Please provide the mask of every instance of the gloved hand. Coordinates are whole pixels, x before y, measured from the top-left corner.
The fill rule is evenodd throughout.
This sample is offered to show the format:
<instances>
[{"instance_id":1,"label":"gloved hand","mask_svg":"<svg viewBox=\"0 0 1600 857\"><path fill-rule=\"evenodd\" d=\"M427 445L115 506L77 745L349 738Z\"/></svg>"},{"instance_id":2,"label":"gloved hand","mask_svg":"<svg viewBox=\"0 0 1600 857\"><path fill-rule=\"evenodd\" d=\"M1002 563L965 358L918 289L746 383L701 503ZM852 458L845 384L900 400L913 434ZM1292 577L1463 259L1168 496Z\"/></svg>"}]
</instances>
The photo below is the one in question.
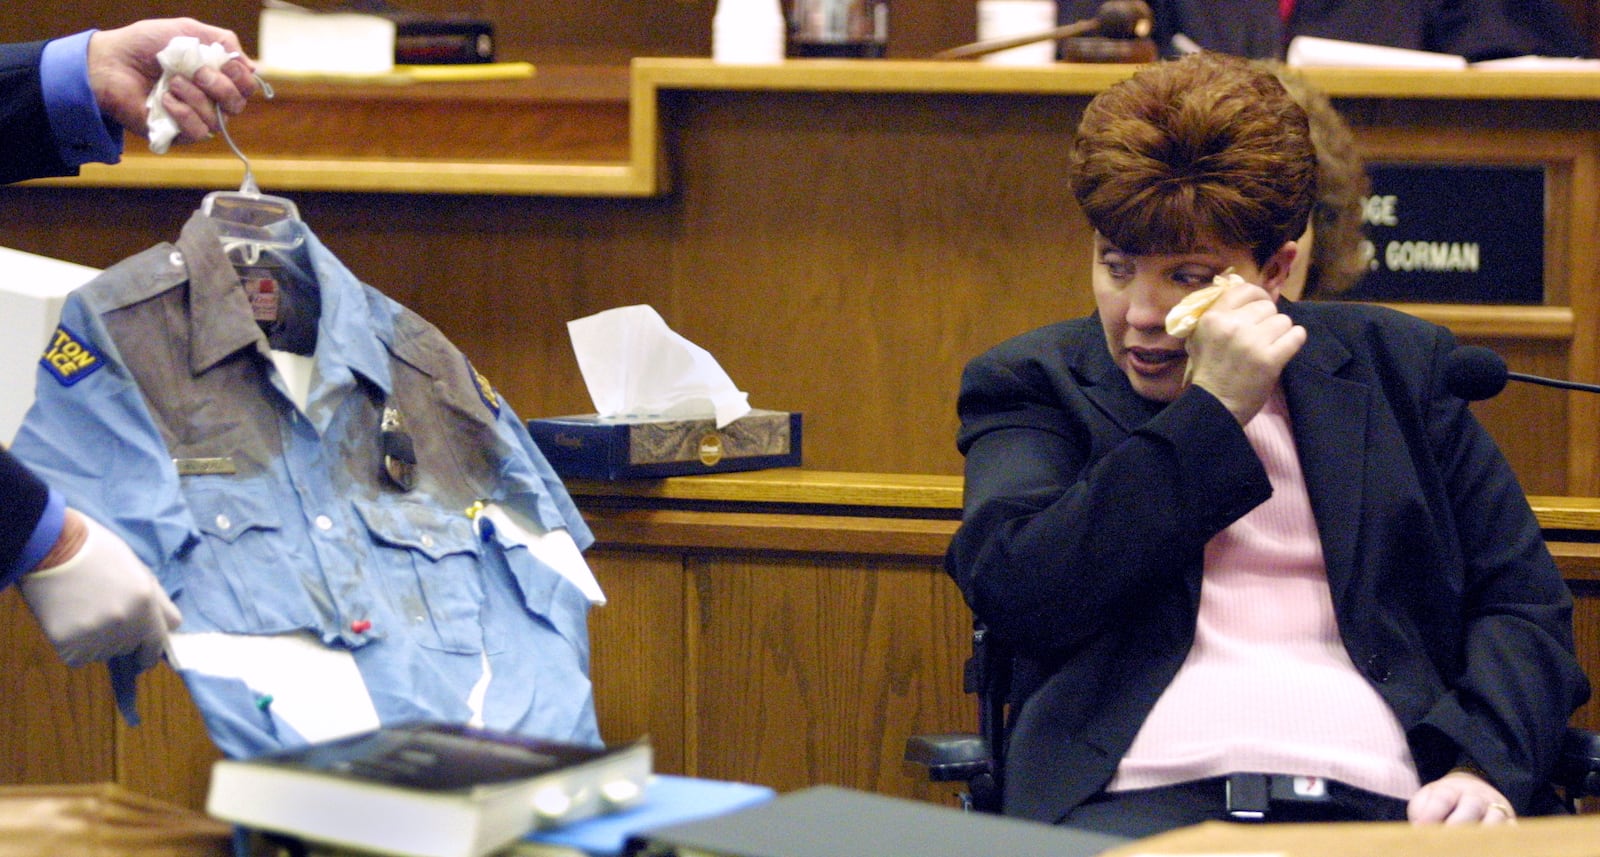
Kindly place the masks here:
<instances>
[{"instance_id":1,"label":"gloved hand","mask_svg":"<svg viewBox=\"0 0 1600 857\"><path fill-rule=\"evenodd\" d=\"M178 625L182 617L153 574L121 538L91 518L69 509L67 514L83 522L88 533L79 550L62 564L24 574L18 581L21 594L63 661L74 667L131 653L140 672L160 661L168 631Z\"/></svg>"}]
</instances>

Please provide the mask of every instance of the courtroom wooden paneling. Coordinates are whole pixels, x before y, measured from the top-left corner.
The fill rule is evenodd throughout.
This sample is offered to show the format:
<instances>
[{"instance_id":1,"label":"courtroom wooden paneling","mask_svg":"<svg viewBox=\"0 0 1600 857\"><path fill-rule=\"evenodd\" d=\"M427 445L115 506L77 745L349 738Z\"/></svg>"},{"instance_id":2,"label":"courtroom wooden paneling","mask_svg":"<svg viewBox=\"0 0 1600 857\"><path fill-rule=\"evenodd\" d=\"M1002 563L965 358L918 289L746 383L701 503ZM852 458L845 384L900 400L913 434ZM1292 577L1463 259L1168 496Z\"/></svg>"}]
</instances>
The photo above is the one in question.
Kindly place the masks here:
<instances>
[{"instance_id":1,"label":"courtroom wooden paneling","mask_svg":"<svg viewBox=\"0 0 1600 857\"><path fill-rule=\"evenodd\" d=\"M117 781L133 791L195 808L203 808L205 794L209 785L211 764L222 755L207 737L204 724L181 679L165 664L143 674L140 680L139 709L141 720L138 726L131 726L119 717L115 718Z\"/></svg>"},{"instance_id":2,"label":"courtroom wooden paneling","mask_svg":"<svg viewBox=\"0 0 1600 857\"><path fill-rule=\"evenodd\" d=\"M1503 307L1471 320L1444 318L1468 342L1494 347L1519 371L1548 377L1600 382L1600 365L1594 347L1600 277L1595 264L1595 180L1600 141L1579 112L1552 105L1546 120L1551 130L1499 130L1480 114L1456 115L1457 128L1434 124L1432 104L1419 113L1398 110L1392 105L1360 100L1342 105L1355 121L1363 156L1373 162L1529 166L1542 167L1547 172L1546 241L1544 265L1545 305L1541 310L1566 310L1565 318L1521 326L1517 319L1535 315L1535 310ZM1527 491L1540 494L1592 493L1595 482L1594 449L1600 437L1589 428L1594 422L1596 397L1512 382L1502 395L1472 406L1512 458ZM1462 127L1477 125L1473 133L1462 133Z\"/></svg>"},{"instance_id":3,"label":"courtroom wooden paneling","mask_svg":"<svg viewBox=\"0 0 1600 857\"><path fill-rule=\"evenodd\" d=\"M114 726L116 711L110 695L108 673L103 666L74 670L61 663L14 586L0 593L0 705L4 705L0 737L0 783L69 783L106 781L118 778Z\"/></svg>"},{"instance_id":4,"label":"courtroom wooden paneling","mask_svg":"<svg viewBox=\"0 0 1600 857\"><path fill-rule=\"evenodd\" d=\"M614 743L650 738L658 771L687 772L689 692L692 682L690 647L686 614L686 578L683 557L668 553L632 552L591 551L588 559L609 601L590 612L591 672L603 741Z\"/></svg>"},{"instance_id":5,"label":"courtroom wooden paneling","mask_svg":"<svg viewBox=\"0 0 1600 857\"><path fill-rule=\"evenodd\" d=\"M959 500L958 480L930 479L919 492L913 478L803 472L791 479L778 471L709 484L574 487L599 540L589 559L610 601L591 612L592 672L602 736L612 743L649 736L660 772L761 782L785 790L822 782L943 802L950 788L927 783L899 762L904 740L910 734L969 730L975 723L974 702L961 691L961 666L969 650L970 614L940 563ZM68 670L58 662L14 591L0 595L0 626L7 630L0 656L0 690L8 704L7 728L0 730L0 783L118 782L138 792L194 808L202 808L211 762L217 757L179 680L163 666L141 678L141 727L119 723L102 667ZM1587 673L1600 676L1600 543L1558 540L1550 545L1577 598L1574 626L1577 647ZM1592 501L1542 501L1541 520L1561 539L1596 526ZM1600 700L1581 709L1574 722L1600 730Z\"/></svg>"},{"instance_id":6,"label":"courtroom wooden paneling","mask_svg":"<svg viewBox=\"0 0 1600 857\"><path fill-rule=\"evenodd\" d=\"M678 80L660 91L659 126L671 181L664 196L609 199L492 194L292 192L309 224L358 275L436 322L496 382L520 415L532 417L591 410L564 327L570 319L623 304L652 304L681 333L710 350L757 405L805 413L807 466L844 471L956 474L954 395L961 368L974 354L1009 335L1087 310L1088 235L1066 187L1064 146L1089 91L1082 69L1056 69L1016 78L941 64L863 64L895 91L861 91L863 78L785 68L758 76L656 61L649 73ZM1500 312L1461 327L1464 339L1496 346L1523 372L1595 380L1600 373L1600 261L1596 257L1600 198L1592 104L1579 86L1554 99L1466 98L1450 90L1456 79L1435 76L1424 82L1369 74L1326 78L1371 158L1545 164L1551 173L1546 308L1566 320L1526 326L1514 311ZM204 191L78 186L0 189L0 243L102 267L175 233ZM1600 398L1513 386L1503 399L1477 406L1531 493L1600 494ZM293 136L268 135L270 108L263 108L263 141L279 157ZM411 134L401 100L388 146ZM948 87L952 80L980 91L918 90L927 80ZM1503 89L1522 77L1483 78ZM828 90L842 79L853 91ZM1432 318L1455 308L1429 307Z\"/></svg>"},{"instance_id":7,"label":"courtroom wooden paneling","mask_svg":"<svg viewBox=\"0 0 1600 857\"><path fill-rule=\"evenodd\" d=\"M953 585L933 562L860 561L811 557L772 558L703 556L692 560L694 681L690 770L697 775L762 783L786 791L818 783L832 783L889 794L926 796L930 786L908 775L901 760L905 739L912 733L950 731L970 722L971 710L959 695L960 654L970 632L970 619Z\"/></svg>"}]
</instances>

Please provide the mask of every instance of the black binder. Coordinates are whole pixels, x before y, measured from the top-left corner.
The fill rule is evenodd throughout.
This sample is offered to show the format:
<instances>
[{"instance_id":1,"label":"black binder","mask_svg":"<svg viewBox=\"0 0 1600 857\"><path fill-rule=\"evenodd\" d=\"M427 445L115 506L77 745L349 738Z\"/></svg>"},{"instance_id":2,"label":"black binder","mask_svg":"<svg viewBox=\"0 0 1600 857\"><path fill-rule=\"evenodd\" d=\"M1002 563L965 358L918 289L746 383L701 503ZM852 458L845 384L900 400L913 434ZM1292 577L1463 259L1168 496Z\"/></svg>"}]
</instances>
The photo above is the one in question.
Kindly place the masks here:
<instances>
[{"instance_id":1,"label":"black binder","mask_svg":"<svg viewBox=\"0 0 1600 857\"><path fill-rule=\"evenodd\" d=\"M632 837L623 853L628 857L984 857L989 854L1010 857L1092 857L1129 841L1122 837L1041 824L831 786L817 786L783 795L768 803L720 817L653 829Z\"/></svg>"}]
</instances>

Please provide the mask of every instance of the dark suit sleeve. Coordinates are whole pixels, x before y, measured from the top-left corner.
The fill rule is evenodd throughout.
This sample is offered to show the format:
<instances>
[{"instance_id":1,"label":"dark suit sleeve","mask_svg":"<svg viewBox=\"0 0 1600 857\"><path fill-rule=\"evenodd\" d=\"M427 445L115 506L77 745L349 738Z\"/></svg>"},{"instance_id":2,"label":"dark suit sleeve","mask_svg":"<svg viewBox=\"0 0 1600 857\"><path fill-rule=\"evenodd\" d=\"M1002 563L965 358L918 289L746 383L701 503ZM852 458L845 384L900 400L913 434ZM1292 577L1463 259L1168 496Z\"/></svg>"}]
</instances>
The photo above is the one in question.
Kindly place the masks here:
<instances>
[{"instance_id":1,"label":"dark suit sleeve","mask_svg":"<svg viewBox=\"0 0 1600 857\"><path fill-rule=\"evenodd\" d=\"M1035 656L1049 657L1071 651L1110 630L1144 622L1155 591L1183 599L1187 592L1186 574L1197 573L1205 541L1271 494L1266 474L1238 423L1216 399L1201 389L1192 390L1153 416L1131 415L1128 425L1106 417L1057 356L1069 348L1056 339L1065 328L1056 327L1018 338L973 361L964 373L958 407L962 423L958 446L966 458L965 513L947 556L947 567L976 613L996 633ZM1123 402L1137 399L1130 389L1108 394ZM1097 325L1087 347L1105 348Z\"/></svg>"},{"instance_id":2,"label":"dark suit sleeve","mask_svg":"<svg viewBox=\"0 0 1600 857\"><path fill-rule=\"evenodd\" d=\"M1448 0L1428 23L1425 47L1430 50L1461 55L1473 61L1528 55L1559 57L1584 57L1592 53L1565 8L1555 0Z\"/></svg>"},{"instance_id":3,"label":"dark suit sleeve","mask_svg":"<svg viewBox=\"0 0 1600 857\"><path fill-rule=\"evenodd\" d=\"M17 562L44 513L48 499L48 487L7 451L0 449L0 576Z\"/></svg>"},{"instance_id":4,"label":"dark suit sleeve","mask_svg":"<svg viewBox=\"0 0 1600 857\"><path fill-rule=\"evenodd\" d=\"M1174 55L1172 37L1179 32L1206 49L1243 56L1282 58L1289 39L1301 35L1461 55L1473 61L1524 55L1563 57L1588 56L1593 52L1560 0L1408 0L1404 3L1383 3L1372 0L1297 0L1288 28L1279 21L1277 4L1262 0L1150 0L1156 24L1152 36L1163 55ZM1094 15L1100 6L1098 0L1063 0L1060 6L1063 24Z\"/></svg>"},{"instance_id":5,"label":"dark suit sleeve","mask_svg":"<svg viewBox=\"0 0 1600 857\"><path fill-rule=\"evenodd\" d=\"M78 174L76 170L63 162L45 109L40 76L40 62L45 43L0 44L0 185L28 179Z\"/></svg>"},{"instance_id":6,"label":"dark suit sleeve","mask_svg":"<svg viewBox=\"0 0 1600 857\"><path fill-rule=\"evenodd\" d=\"M1428 403L1432 452L1442 466L1462 558L1460 644L1450 674L1451 693L1437 700L1422 723L1447 738L1459 751L1448 763L1470 762L1490 772L1492 782L1524 813L1547 808L1541 804L1568 720L1590 692L1574 653L1572 596L1545 545L1539 524L1513 471L1490 436L1459 398L1439 394ZM1449 347L1439 348L1430 375L1439 378Z\"/></svg>"}]
</instances>

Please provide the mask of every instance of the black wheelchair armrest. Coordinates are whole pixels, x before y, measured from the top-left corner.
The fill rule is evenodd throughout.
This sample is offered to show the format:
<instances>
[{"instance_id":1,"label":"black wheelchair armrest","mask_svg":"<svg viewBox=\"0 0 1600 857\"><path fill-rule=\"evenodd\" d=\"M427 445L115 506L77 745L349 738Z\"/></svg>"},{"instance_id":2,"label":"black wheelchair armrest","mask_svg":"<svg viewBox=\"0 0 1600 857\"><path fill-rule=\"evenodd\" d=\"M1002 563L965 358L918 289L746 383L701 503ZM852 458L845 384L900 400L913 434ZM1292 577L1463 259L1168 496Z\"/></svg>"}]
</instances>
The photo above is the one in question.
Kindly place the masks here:
<instances>
[{"instance_id":1,"label":"black wheelchair armrest","mask_svg":"<svg viewBox=\"0 0 1600 857\"><path fill-rule=\"evenodd\" d=\"M976 776L992 772L994 762L986 742L979 735L970 733L946 733L911 736L907 742L904 757L905 761L926 769L928 779L935 782L968 781Z\"/></svg>"},{"instance_id":2,"label":"black wheelchair armrest","mask_svg":"<svg viewBox=\"0 0 1600 857\"><path fill-rule=\"evenodd\" d=\"M1580 798L1600 796L1600 733L1577 728L1568 728L1555 772L1554 781L1570 802Z\"/></svg>"},{"instance_id":3,"label":"black wheelchair armrest","mask_svg":"<svg viewBox=\"0 0 1600 857\"><path fill-rule=\"evenodd\" d=\"M999 813L1001 801L998 767L986 741L980 735L969 733L944 733L911 736L907 741L904 757L906 763L925 769L929 780L935 782L965 782L966 788L960 796L960 803L966 810L989 813Z\"/></svg>"}]
</instances>

